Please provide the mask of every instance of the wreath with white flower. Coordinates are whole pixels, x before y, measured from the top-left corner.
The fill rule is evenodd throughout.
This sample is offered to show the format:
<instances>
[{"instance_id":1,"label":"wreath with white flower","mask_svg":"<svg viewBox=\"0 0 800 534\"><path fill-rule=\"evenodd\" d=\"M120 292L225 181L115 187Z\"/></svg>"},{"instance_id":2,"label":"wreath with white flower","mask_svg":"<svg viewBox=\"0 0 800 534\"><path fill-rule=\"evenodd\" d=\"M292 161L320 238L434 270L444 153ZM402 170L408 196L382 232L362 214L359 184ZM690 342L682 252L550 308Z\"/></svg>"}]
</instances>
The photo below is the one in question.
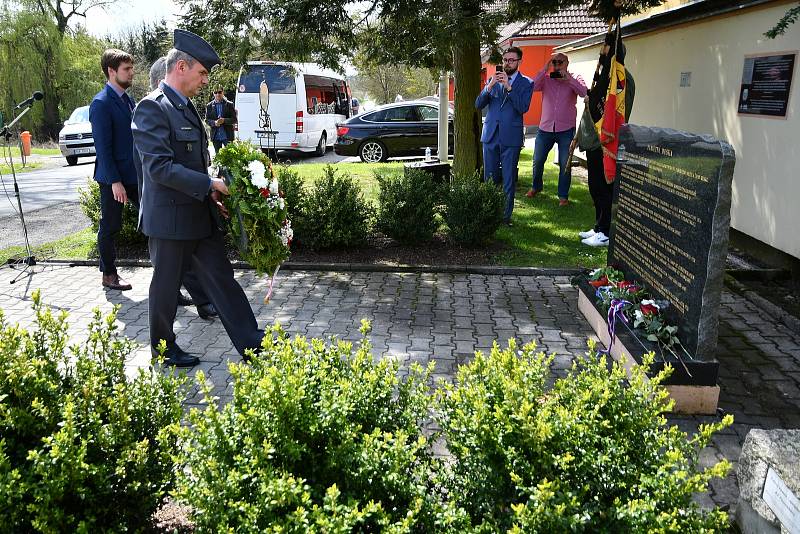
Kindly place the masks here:
<instances>
[{"instance_id":1,"label":"wreath with white flower","mask_svg":"<svg viewBox=\"0 0 800 534\"><path fill-rule=\"evenodd\" d=\"M259 148L248 142L234 141L221 148L214 158L214 163L228 179L229 196L225 198L224 203L229 212L228 227L242 258L255 268L259 274L265 273L272 277L268 294L264 301L269 301L275 276L281 264L289 257L293 231L287 215L287 207L270 161Z\"/></svg>"}]
</instances>

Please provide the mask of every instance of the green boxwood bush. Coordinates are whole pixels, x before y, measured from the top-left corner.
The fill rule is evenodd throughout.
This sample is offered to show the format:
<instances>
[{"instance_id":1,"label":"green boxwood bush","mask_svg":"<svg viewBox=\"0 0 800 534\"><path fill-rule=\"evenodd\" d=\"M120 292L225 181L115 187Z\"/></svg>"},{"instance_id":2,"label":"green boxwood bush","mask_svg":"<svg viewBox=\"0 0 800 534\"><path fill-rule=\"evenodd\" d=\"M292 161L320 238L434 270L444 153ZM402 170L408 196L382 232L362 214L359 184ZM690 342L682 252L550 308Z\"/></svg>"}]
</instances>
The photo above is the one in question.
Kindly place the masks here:
<instances>
[{"instance_id":1,"label":"green boxwood bush","mask_svg":"<svg viewBox=\"0 0 800 534\"><path fill-rule=\"evenodd\" d=\"M505 196L502 190L490 182L483 182L477 174L455 176L445 196L445 204L444 217L449 230L449 235L454 242L465 245L475 246L486 242L494 235L502 222Z\"/></svg>"},{"instance_id":2,"label":"green boxwood bush","mask_svg":"<svg viewBox=\"0 0 800 534\"><path fill-rule=\"evenodd\" d=\"M133 380L125 378L124 360L133 348L132 342L117 335L115 322L116 310L104 318L96 309L87 339L82 345L68 346L66 311L55 317L42 303L38 291L32 295L37 327L31 332L8 324L0 310L0 532L98 532L137 530L147 527L151 515L172 484L175 468L171 455L176 449L182 412L180 395L181 379L141 370Z\"/></svg>"},{"instance_id":3,"label":"green boxwood bush","mask_svg":"<svg viewBox=\"0 0 800 534\"><path fill-rule=\"evenodd\" d=\"M301 243L313 249L325 249L335 247L350 247L363 243L368 235L373 206L365 199L357 182L348 174L338 174L332 166L327 165L323 176L317 180L303 205L303 214L298 226L294 228L295 234Z\"/></svg>"},{"instance_id":4,"label":"green boxwood bush","mask_svg":"<svg viewBox=\"0 0 800 534\"><path fill-rule=\"evenodd\" d=\"M101 213L100 212L100 191L98 183L89 177L86 187L79 189L79 201L82 211L90 220L92 228L95 232L98 230ZM123 209L122 227L116 238L117 245L135 245L145 243L147 239L144 235L137 230L138 224L138 211L128 202Z\"/></svg>"},{"instance_id":5,"label":"green boxwood bush","mask_svg":"<svg viewBox=\"0 0 800 534\"><path fill-rule=\"evenodd\" d=\"M437 185L430 174L413 168L404 174L374 173L380 187L377 226L379 230L402 243L410 243L430 241L437 228L436 216L437 194Z\"/></svg>"},{"instance_id":6,"label":"green boxwood bush","mask_svg":"<svg viewBox=\"0 0 800 534\"><path fill-rule=\"evenodd\" d=\"M267 333L262 344L262 354L249 365L234 364L230 367L235 383L233 400L221 410L215 407L201 373L197 376L210 406L204 411L191 411L191 426L185 429L187 470L179 474L178 497L194 508L197 527L212 532L433 532L449 530L466 516L442 503L434 479L434 463L420 425L430 406L428 379L431 370L412 365L404 381L398 378L398 365L387 358L374 364L368 341L362 340L354 353L352 343L289 338L278 326Z\"/></svg>"},{"instance_id":7,"label":"green boxwood bush","mask_svg":"<svg viewBox=\"0 0 800 534\"><path fill-rule=\"evenodd\" d=\"M532 343L518 352L513 340L505 351L495 347L488 356L478 353L471 364L460 369L453 385L443 384L439 397L438 420L454 461L446 484L459 506L470 514L472 526L478 532L702 532L726 530L727 516L721 510L703 511L692 500L692 493L706 491L709 479L724 476L730 466L725 460L706 470L697 469L697 453L708 444L711 434L733 422L728 415L721 422L703 426L692 439L675 426L667 426L664 414L671 406L665 390L656 385L668 375L669 369L648 382L642 367L637 367L629 379L621 363L608 364L605 356L600 357L592 343L588 357L573 366L568 375L547 388L551 359L535 352Z\"/></svg>"},{"instance_id":8,"label":"green boxwood bush","mask_svg":"<svg viewBox=\"0 0 800 534\"><path fill-rule=\"evenodd\" d=\"M302 178L297 173L287 166L274 164L274 172L279 184L280 191L283 193L287 208L288 216L293 226L302 225L301 219L303 214L303 209L306 197L306 192L304 187Z\"/></svg>"}]
</instances>

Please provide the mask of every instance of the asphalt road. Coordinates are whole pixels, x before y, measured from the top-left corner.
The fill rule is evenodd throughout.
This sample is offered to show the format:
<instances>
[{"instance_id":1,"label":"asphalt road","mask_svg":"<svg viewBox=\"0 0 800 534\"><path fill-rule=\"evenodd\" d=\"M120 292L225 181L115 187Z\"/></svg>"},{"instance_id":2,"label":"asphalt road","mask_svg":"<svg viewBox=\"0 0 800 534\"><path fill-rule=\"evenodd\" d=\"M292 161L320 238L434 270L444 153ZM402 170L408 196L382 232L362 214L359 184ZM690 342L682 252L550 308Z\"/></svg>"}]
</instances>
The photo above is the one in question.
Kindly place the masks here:
<instances>
[{"instance_id":1,"label":"asphalt road","mask_svg":"<svg viewBox=\"0 0 800 534\"><path fill-rule=\"evenodd\" d=\"M78 202L78 188L85 187L88 179L92 176L94 167L94 158L81 158L78 165L72 167L68 166L62 157L53 156L55 162L49 161L44 165L49 168L16 174L24 214L25 213L36 211L46 207L61 204ZM13 179L11 173L0 174L0 219L16 215L18 211ZM57 166L49 167L53 162Z\"/></svg>"}]
</instances>

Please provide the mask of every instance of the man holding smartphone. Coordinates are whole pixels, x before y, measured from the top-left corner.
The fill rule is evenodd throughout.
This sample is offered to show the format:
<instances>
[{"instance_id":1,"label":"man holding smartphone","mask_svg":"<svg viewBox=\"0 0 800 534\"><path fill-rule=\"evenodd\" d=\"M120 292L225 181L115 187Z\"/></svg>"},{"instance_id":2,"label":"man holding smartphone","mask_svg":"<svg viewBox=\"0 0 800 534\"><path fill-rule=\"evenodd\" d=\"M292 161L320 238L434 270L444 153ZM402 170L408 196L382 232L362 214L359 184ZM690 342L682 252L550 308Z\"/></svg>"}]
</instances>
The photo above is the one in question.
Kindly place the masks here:
<instances>
[{"instance_id":1,"label":"man holding smartphone","mask_svg":"<svg viewBox=\"0 0 800 534\"><path fill-rule=\"evenodd\" d=\"M498 65L497 70L476 99L475 108L482 109L488 105L488 110L481 137L483 145L484 173L484 181L492 179L495 184L503 183L503 189L506 195L506 205L503 217L503 223L511 227L511 218L514 202L515 181L520 152L524 143L523 124L523 114L528 111L534 86L529 78L521 74L518 69L522 56L521 49L512 46L504 52L502 66Z\"/></svg>"},{"instance_id":2,"label":"man holding smartphone","mask_svg":"<svg viewBox=\"0 0 800 534\"><path fill-rule=\"evenodd\" d=\"M583 97L587 95L587 88L583 80L579 75L573 76L567 69L569 62L566 54L558 53L552 56L533 79L535 90L543 93L542 113L534 149L532 186L526 197L533 198L543 190L543 173L545 161L554 144L558 144L559 165L560 169L558 187L559 206L567 206L571 181L571 171L567 166L569 147L574 136L576 123L576 102L578 96ZM548 72L551 66L553 70Z\"/></svg>"}]
</instances>

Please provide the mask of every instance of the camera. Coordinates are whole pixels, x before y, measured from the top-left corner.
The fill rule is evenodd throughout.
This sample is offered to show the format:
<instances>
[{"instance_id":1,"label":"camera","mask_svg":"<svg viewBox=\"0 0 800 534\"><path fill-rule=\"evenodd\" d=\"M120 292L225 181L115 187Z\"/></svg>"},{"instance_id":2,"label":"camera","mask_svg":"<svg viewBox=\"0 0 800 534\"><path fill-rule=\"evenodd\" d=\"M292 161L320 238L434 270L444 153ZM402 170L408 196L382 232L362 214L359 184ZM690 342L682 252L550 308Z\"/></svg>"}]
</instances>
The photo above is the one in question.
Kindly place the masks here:
<instances>
[{"instance_id":1,"label":"camera","mask_svg":"<svg viewBox=\"0 0 800 534\"><path fill-rule=\"evenodd\" d=\"M559 71L553 71L549 73L550 78L552 78L559 79L564 77L563 73L562 73Z\"/></svg>"}]
</instances>

